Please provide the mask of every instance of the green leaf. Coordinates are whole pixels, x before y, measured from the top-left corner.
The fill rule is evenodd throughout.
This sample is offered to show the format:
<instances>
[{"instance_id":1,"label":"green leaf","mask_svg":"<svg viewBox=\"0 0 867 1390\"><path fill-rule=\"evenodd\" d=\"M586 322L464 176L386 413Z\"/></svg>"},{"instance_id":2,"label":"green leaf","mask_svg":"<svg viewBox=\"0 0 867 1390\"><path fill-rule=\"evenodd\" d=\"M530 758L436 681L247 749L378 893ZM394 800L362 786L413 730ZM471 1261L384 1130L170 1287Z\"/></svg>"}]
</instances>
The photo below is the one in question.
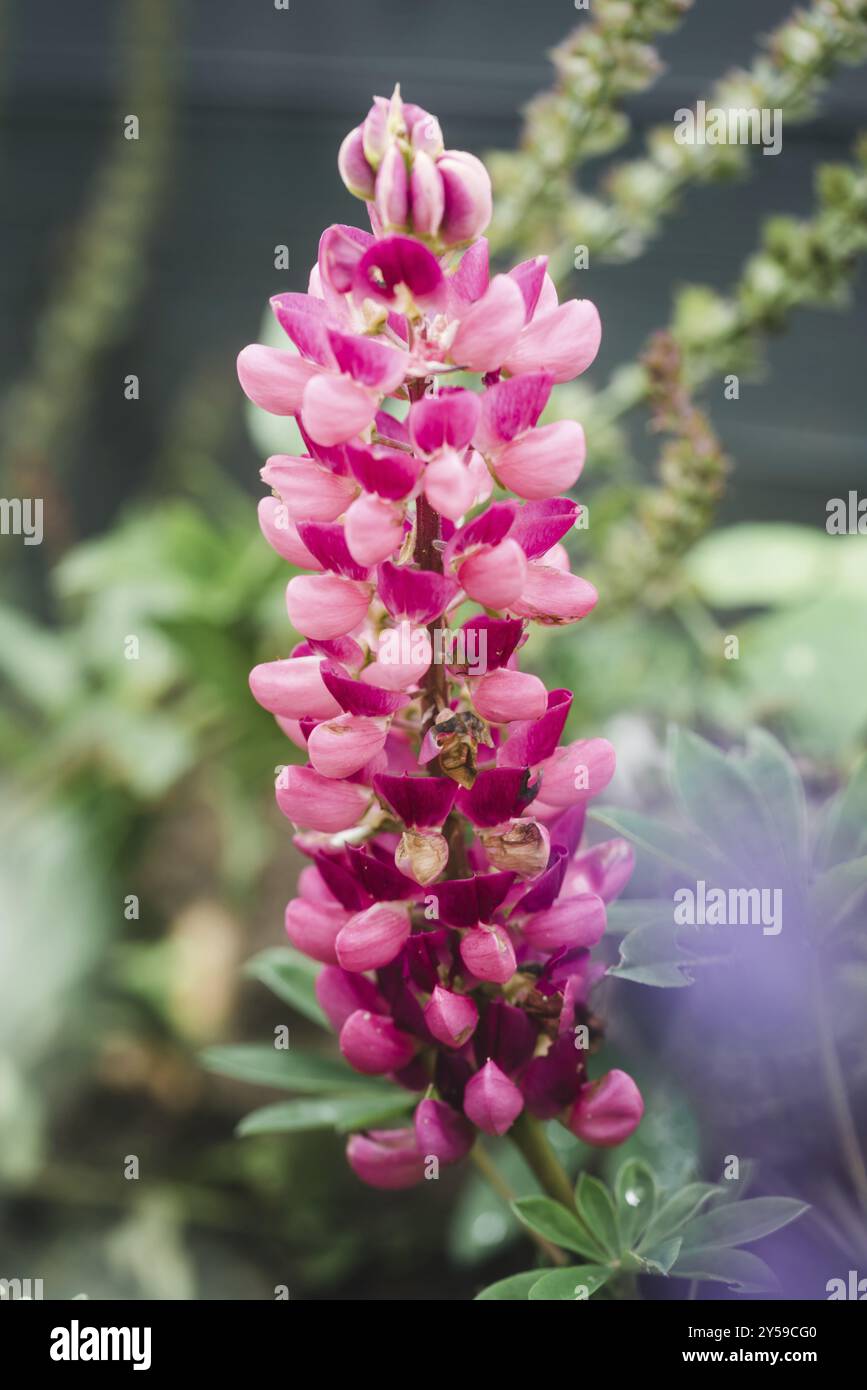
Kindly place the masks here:
<instances>
[{"instance_id":1,"label":"green leaf","mask_svg":"<svg viewBox=\"0 0 867 1390\"><path fill-rule=\"evenodd\" d=\"M748 751L743 763L743 768L753 787L755 793L764 803L776 835L781 861L785 863L793 880L803 879L807 849L806 838L807 824L806 800L802 780L792 759L777 739L763 729L753 729L748 733L747 744Z\"/></svg>"},{"instance_id":2,"label":"green leaf","mask_svg":"<svg viewBox=\"0 0 867 1390\"><path fill-rule=\"evenodd\" d=\"M717 1247L696 1248L682 1251L670 1271L671 1275L680 1278L722 1282L742 1292L761 1292L776 1291L779 1285L775 1275L765 1263L753 1254L742 1250Z\"/></svg>"},{"instance_id":3,"label":"green leaf","mask_svg":"<svg viewBox=\"0 0 867 1390\"><path fill-rule=\"evenodd\" d=\"M408 1093L389 1098L377 1092L350 1096L296 1100L274 1104L255 1111L245 1117L236 1128L240 1137L268 1133L298 1132L333 1128L342 1133L371 1127L406 1113L416 1102L416 1098Z\"/></svg>"},{"instance_id":4,"label":"green leaf","mask_svg":"<svg viewBox=\"0 0 867 1390\"><path fill-rule=\"evenodd\" d=\"M813 883L810 890L809 910L812 924L821 931L830 931L853 911L867 889L867 856L843 864L838 864L822 873Z\"/></svg>"},{"instance_id":5,"label":"green leaf","mask_svg":"<svg viewBox=\"0 0 867 1390\"><path fill-rule=\"evenodd\" d=\"M606 934L615 936L619 935L624 936L642 927L672 920L673 910L671 899L657 898L619 900L609 903L606 910Z\"/></svg>"},{"instance_id":6,"label":"green leaf","mask_svg":"<svg viewBox=\"0 0 867 1390\"><path fill-rule=\"evenodd\" d=\"M530 1289L539 1281L540 1271L536 1270L522 1272L498 1281L482 1290L476 1297L474 1301L526 1301L529 1295Z\"/></svg>"},{"instance_id":7,"label":"green leaf","mask_svg":"<svg viewBox=\"0 0 867 1390\"><path fill-rule=\"evenodd\" d=\"M268 949L250 960L245 967L246 973L266 985L278 998L290 1004L305 1017L325 1028L330 1026L315 997L315 980L322 966L292 949L287 947Z\"/></svg>"},{"instance_id":8,"label":"green leaf","mask_svg":"<svg viewBox=\"0 0 867 1390\"><path fill-rule=\"evenodd\" d=\"M605 1266L589 1264L554 1270L545 1274L531 1286L528 1298L532 1301L586 1301L613 1277L613 1271Z\"/></svg>"},{"instance_id":9,"label":"green leaf","mask_svg":"<svg viewBox=\"0 0 867 1390\"><path fill-rule=\"evenodd\" d=\"M667 1240L699 1212L701 1208L712 1196L720 1194L721 1190L716 1184L701 1182L689 1183L665 1201L647 1227L638 1248L640 1253L644 1247L650 1247Z\"/></svg>"},{"instance_id":10,"label":"green leaf","mask_svg":"<svg viewBox=\"0 0 867 1390\"><path fill-rule=\"evenodd\" d=\"M701 540L690 552L685 562L688 574L704 601L718 608L726 609L793 604L808 598L827 582L832 558L830 537L811 528L787 524L743 523L716 531Z\"/></svg>"},{"instance_id":11,"label":"green leaf","mask_svg":"<svg viewBox=\"0 0 867 1390\"><path fill-rule=\"evenodd\" d=\"M673 902L661 901L659 920L634 929L620 943L618 964L609 968L608 975L646 985L664 988L680 988L694 983L690 967L701 963L701 958L684 943L688 939L696 939L696 928L679 926L673 920L674 908ZM663 906L667 915L662 917Z\"/></svg>"},{"instance_id":12,"label":"green leaf","mask_svg":"<svg viewBox=\"0 0 867 1390\"><path fill-rule=\"evenodd\" d=\"M595 1241L571 1212L558 1202L546 1197L523 1197L512 1202L512 1209L524 1224L560 1247L576 1252L597 1261L606 1253L603 1246Z\"/></svg>"},{"instance_id":13,"label":"green leaf","mask_svg":"<svg viewBox=\"0 0 867 1390\"><path fill-rule=\"evenodd\" d=\"M691 1249L717 1245L728 1246L750 1243L783 1227L802 1215L808 1206L796 1200L782 1197L750 1198L720 1206L691 1220L684 1230L684 1245Z\"/></svg>"},{"instance_id":14,"label":"green leaf","mask_svg":"<svg viewBox=\"0 0 867 1390\"><path fill-rule=\"evenodd\" d=\"M621 1248L631 1250L639 1234L652 1222L657 1202L657 1185L654 1173L647 1163L639 1159L629 1159L619 1168L615 1182L615 1195Z\"/></svg>"},{"instance_id":15,"label":"green leaf","mask_svg":"<svg viewBox=\"0 0 867 1390\"><path fill-rule=\"evenodd\" d=\"M670 763L673 788L690 823L696 825L714 846L718 847L735 867L751 869L758 864L766 867L770 851L776 858L778 843L775 827L766 806L738 762L689 730L673 728L670 735Z\"/></svg>"},{"instance_id":16,"label":"green leaf","mask_svg":"<svg viewBox=\"0 0 867 1390\"><path fill-rule=\"evenodd\" d=\"M368 1094L378 1089L369 1078L355 1072L342 1061L309 1053L279 1049L266 1045L211 1046L202 1053L203 1064L209 1070L249 1082L304 1093L345 1092L360 1088ZM393 1088L382 1086L383 1094L388 1095Z\"/></svg>"},{"instance_id":17,"label":"green leaf","mask_svg":"<svg viewBox=\"0 0 867 1390\"><path fill-rule=\"evenodd\" d=\"M647 1272L667 1276L678 1257L682 1246L682 1238L676 1237L659 1244L648 1250L644 1254L637 1257Z\"/></svg>"},{"instance_id":18,"label":"green leaf","mask_svg":"<svg viewBox=\"0 0 867 1390\"><path fill-rule=\"evenodd\" d=\"M592 810L591 817L628 839L644 852L695 879L702 877L714 877L709 868L715 858L713 851L685 832L641 813L627 809L605 807Z\"/></svg>"},{"instance_id":19,"label":"green leaf","mask_svg":"<svg viewBox=\"0 0 867 1390\"><path fill-rule=\"evenodd\" d=\"M847 784L827 806L824 811L816 849L816 860L821 866L827 867L860 857L867 849L867 753L858 762Z\"/></svg>"},{"instance_id":20,"label":"green leaf","mask_svg":"<svg viewBox=\"0 0 867 1390\"><path fill-rule=\"evenodd\" d=\"M620 1251L621 1245L614 1203L606 1186L598 1179L586 1173L581 1173L576 1186L576 1203L580 1215L606 1253L616 1256Z\"/></svg>"}]
</instances>

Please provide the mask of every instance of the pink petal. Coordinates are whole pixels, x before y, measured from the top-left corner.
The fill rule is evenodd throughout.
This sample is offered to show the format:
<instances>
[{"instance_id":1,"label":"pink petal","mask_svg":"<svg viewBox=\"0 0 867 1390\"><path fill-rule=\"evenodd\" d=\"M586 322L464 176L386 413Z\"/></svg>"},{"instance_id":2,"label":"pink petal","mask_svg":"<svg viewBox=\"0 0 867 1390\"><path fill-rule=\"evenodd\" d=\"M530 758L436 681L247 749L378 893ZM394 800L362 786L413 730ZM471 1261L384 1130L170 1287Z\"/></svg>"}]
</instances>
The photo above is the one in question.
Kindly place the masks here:
<instances>
[{"instance_id":1,"label":"pink petal","mask_svg":"<svg viewBox=\"0 0 867 1390\"><path fill-rule=\"evenodd\" d=\"M317 365L306 361L293 352L259 345L251 345L243 349L237 360L237 370L240 383L248 398L267 412L279 415L293 415L299 412L306 385L321 372Z\"/></svg>"},{"instance_id":2,"label":"pink petal","mask_svg":"<svg viewBox=\"0 0 867 1390\"><path fill-rule=\"evenodd\" d=\"M597 308L588 300L570 300L551 313L541 316L537 314L524 330L517 343L508 353L503 365L512 375L541 371L550 372L556 384L570 381L589 367L597 355L601 339L601 325Z\"/></svg>"}]
</instances>

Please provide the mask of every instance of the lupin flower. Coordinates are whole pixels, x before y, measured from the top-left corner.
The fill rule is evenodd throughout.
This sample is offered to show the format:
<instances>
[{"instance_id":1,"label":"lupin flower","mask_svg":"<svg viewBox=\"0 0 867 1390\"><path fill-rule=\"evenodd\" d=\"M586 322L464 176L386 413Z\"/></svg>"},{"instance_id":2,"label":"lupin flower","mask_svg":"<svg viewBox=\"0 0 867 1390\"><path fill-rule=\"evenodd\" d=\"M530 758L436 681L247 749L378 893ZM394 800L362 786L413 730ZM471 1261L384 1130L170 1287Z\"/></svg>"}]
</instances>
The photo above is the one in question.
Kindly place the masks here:
<instances>
[{"instance_id":1,"label":"lupin flower","mask_svg":"<svg viewBox=\"0 0 867 1390\"><path fill-rule=\"evenodd\" d=\"M287 657L259 664L249 676L253 694L307 758L278 776L277 800L309 862L285 914L294 947L322 964L315 991L350 1066L420 1093L412 1128L354 1134L347 1159L362 1181L388 1190L422 1182L429 1159L451 1164L466 1157L479 1131L499 1137L517 1126L555 1118L591 1145L620 1144L641 1120L642 1100L634 1082L620 1070L592 1080L574 1030L591 1022L595 1048L602 1030L589 996L603 969L590 958L605 929L606 907L630 878L633 853L623 840L581 848L586 807L614 775L614 749L602 738L561 741L572 698L519 667L530 623L569 625L589 614L598 597L589 582L571 573L564 540L580 513L578 502L556 494L575 485L585 462L584 435L577 421L539 424L552 389L590 366L600 343L599 315L588 301L559 302L543 256L491 277L484 231L491 216L490 185L484 166L471 154L445 149L437 120L396 92L375 101L366 119L344 139L337 162L347 188L367 204L371 231L337 224L324 232L306 294L278 293L271 306L288 339L287 349L247 347L238 358L241 383L254 403L297 420L308 453L272 456L261 473L272 494L258 508L263 537L300 573L288 580L286 609L302 640ZM457 624L456 611L471 601L486 610Z\"/></svg>"}]
</instances>

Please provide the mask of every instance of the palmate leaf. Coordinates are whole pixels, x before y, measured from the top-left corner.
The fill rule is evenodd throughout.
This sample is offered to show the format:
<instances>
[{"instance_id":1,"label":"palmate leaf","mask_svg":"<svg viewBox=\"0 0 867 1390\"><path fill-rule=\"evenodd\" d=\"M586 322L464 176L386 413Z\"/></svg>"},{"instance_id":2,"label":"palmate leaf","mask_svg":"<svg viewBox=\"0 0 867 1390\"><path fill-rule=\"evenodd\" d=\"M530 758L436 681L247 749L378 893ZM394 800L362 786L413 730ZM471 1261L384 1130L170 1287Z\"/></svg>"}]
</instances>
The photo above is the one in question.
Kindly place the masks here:
<instances>
[{"instance_id":1,"label":"palmate leaf","mask_svg":"<svg viewBox=\"0 0 867 1390\"><path fill-rule=\"evenodd\" d=\"M629 1159L619 1168L615 1182L616 1213L621 1249L632 1249L641 1234L653 1220L658 1198L656 1178L650 1166L641 1159ZM662 1231L660 1239L667 1233Z\"/></svg>"},{"instance_id":2,"label":"palmate leaf","mask_svg":"<svg viewBox=\"0 0 867 1390\"><path fill-rule=\"evenodd\" d=\"M529 1296L530 1290L540 1279L540 1269L522 1272L498 1281L482 1290L476 1297L474 1301L525 1301Z\"/></svg>"},{"instance_id":3,"label":"palmate leaf","mask_svg":"<svg viewBox=\"0 0 867 1390\"><path fill-rule=\"evenodd\" d=\"M691 1219L683 1229L684 1253L689 1249L716 1246L734 1246L758 1240L794 1221L807 1210L806 1205L794 1199L782 1197L757 1197L724 1204Z\"/></svg>"},{"instance_id":4,"label":"palmate leaf","mask_svg":"<svg viewBox=\"0 0 867 1390\"><path fill-rule=\"evenodd\" d=\"M694 952L687 943L696 938L695 928L678 926L673 920L674 910L673 901L660 900L658 918L629 932L620 943L618 964L607 969L608 975L646 985L664 988L680 988L694 983L690 968L701 963L701 956Z\"/></svg>"},{"instance_id":5,"label":"palmate leaf","mask_svg":"<svg viewBox=\"0 0 867 1390\"><path fill-rule=\"evenodd\" d=\"M762 796L746 773L742 762L724 754L715 746L688 730L675 728L670 732L669 749L672 786L686 816L736 868L749 870L755 865L766 866L770 858L779 859L781 847L774 821Z\"/></svg>"},{"instance_id":6,"label":"palmate leaf","mask_svg":"<svg viewBox=\"0 0 867 1390\"><path fill-rule=\"evenodd\" d=\"M360 1092L350 1096L333 1096L294 1100L267 1106L248 1115L236 1126L239 1136L334 1129L341 1133L351 1132L381 1125L407 1113L417 1102L417 1098L408 1092L401 1093L392 1088L388 1092L384 1088L379 1091Z\"/></svg>"},{"instance_id":7,"label":"palmate leaf","mask_svg":"<svg viewBox=\"0 0 867 1390\"><path fill-rule=\"evenodd\" d=\"M528 1297L530 1301L586 1301L613 1277L614 1271L606 1266L589 1264L554 1270L545 1274L530 1287Z\"/></svg>"},{"instance_id":8,"label":"palmate leaf","mask_svg":"<svg viewBox=\"0 0 867 1390\"><path fill-rule=\"evenodd\" d=\"M370 1079L354 1071L341 1060L298 1051L277 1049L268 1045L248 1045L212 1046L202 1053L202 1061L206 1069L244 1081L306 1094L341 1093L361 1089L369 1094L372 1084Z\"/></svg>"},{"instance_id":9,"label":"palmate leaf","mask_svg":"<svg viewBox=\"0 0 867 1390\"><path fill-rule=\"evenodd\" d=\"M815 862L819 867L828 868L862 856L867 850L867 753L858 762L847 784L825 808L821 819L815 852Z\"/></svg>"},{"instance_id":10,"label":"palmate leaf","mask_svg":"<svg viewBox=\"0 0 867 1390\"><path fill-rule=\"evenodd\" d=\"M742 763L743 771L751 783L755 793L764 803L777 840L781 861L787 867L790 880L796 883L803 880L807 861L807 807L803 783L794 762L778 740L764 730L756 728L747 735L747 754Z\"/></svg>"},{"instance_id":11,"label":"palmate leaf","mask_svg":"<svg viewBox=\"0 0 867 1390\"><path fill-rule=\"evenodd\" d=\"M867 855L860 858L835 865L820 875L811 886L809 898L809 911L811 923L819 933L830 931L849 916L867 890Z\"/></svg>"},{"instance_id":12,"label":"palmate leaf","mask_svg":"<svg viewBox=\"0 0 867 1390\"><path fill-rule=\"evenodd\" d=\"M682 1251L669 1272L673 1277L721 1282L726 1284L740 1292L765 1292L776 1291L780 1286L772 1270L756 1256L746 1251L721 1247L697 1247Z\"/></svg>"},{"instance_id":13,"label":"palmate leaf","mask_svg":"<svg viewBox=\"0 0 867 1390\"><path fill-rule=\"evenodd\" d=\"M512 1202L512 1209L524 1224L561 1248L583 1255L595 1262L605 1259L606 1252L603 1245L595 1239L569 1210L557 1201L546 1197L524 1197Z\"/></svg>"},{"instance_id":14,"label":"palmate leaf","mask_svg":"<svg viewBox=\"0 0 867 1390\"><path fill-rule=\"evenodd\" d=\"M606 1254L616 1257L621 1249L621 1242L614 1202L608 1189L600 1180L586 1173L581 1173L576 1186L576 1203L580 1216Z\"/></svg>"},{"instance_id":15,"label":"palmate leaf","mask_svg":"<svg viewBox=\"0 0 867 1390\"><path fill-rule=\"evenodd\" d=\"M278 998L290 1004L300 1013L312 1021L327 1029L329 1024L315 997L315 980L322 966L316 962L289 947L279 947L266 950L249 961L245 967L246 973L266 985Z\"/></svg>"},{"instance_id":16,"label":"palmate leaf","mask_svg":"<svg viewBox=\"0 0 867 1390\"><path fill-rule=\"evenodd\" d=\"M712 849L697 837L654 818L633 810L606 806L591 811L591 818L613 830L618 834L628 839L640 850L694 881L702 877L711 881L721 876L721 867L719 859Z\"/></svg>"},{"instance_id":17,"label":"palmate leaf","mask_svg":"<svg viewBox=\"0 0 867 1390\"><path fill-rule=\"evenodd\" d=\"M639 1253L649 1250L678 1233L701 1209L713 1196L720 1196L722 1189L715 1184L703 1182L694 1182L687 1185L666 1199L646 1228L638 1246Z\"/></svg>"}]
</instances>

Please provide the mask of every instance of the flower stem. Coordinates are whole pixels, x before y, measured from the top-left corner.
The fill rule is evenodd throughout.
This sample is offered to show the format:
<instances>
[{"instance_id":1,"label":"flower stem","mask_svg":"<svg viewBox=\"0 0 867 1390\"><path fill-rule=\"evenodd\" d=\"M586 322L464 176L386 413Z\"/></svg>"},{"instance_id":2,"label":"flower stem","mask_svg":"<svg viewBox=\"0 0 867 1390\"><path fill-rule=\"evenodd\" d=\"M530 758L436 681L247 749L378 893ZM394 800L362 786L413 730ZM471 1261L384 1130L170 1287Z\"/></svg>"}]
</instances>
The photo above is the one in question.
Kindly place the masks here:
<instances>
[{"instance_id":1,"label":"flower stem","mask_svg":"<svg viewBox=\"0 0 867 1390\"><path fill-rule=\"evenodd\" d=\"M472 1148L470 1155L478 1170L491 1188L509 1207L517 1196L499 1171L487 1152L483 1148L478 1141ZM563 1266L567 1263L567 1257L559 1248L538 1233L528 1230L529 1234L539 1248L554 1265Z\"/></svg>"},{"instance_id":2,"label":"flower stem","mask_svg":"<svg viewBox=\"0 0 867 1390\"><path fill-rule=\"evenodd\" d=\"M509 1131L509 1135L520 1151L546 1193L561 1203L575 1215L576 1210L572 1183L553 1151L540 1123L524 1111Z\"/></svg>"}]
</instances>

